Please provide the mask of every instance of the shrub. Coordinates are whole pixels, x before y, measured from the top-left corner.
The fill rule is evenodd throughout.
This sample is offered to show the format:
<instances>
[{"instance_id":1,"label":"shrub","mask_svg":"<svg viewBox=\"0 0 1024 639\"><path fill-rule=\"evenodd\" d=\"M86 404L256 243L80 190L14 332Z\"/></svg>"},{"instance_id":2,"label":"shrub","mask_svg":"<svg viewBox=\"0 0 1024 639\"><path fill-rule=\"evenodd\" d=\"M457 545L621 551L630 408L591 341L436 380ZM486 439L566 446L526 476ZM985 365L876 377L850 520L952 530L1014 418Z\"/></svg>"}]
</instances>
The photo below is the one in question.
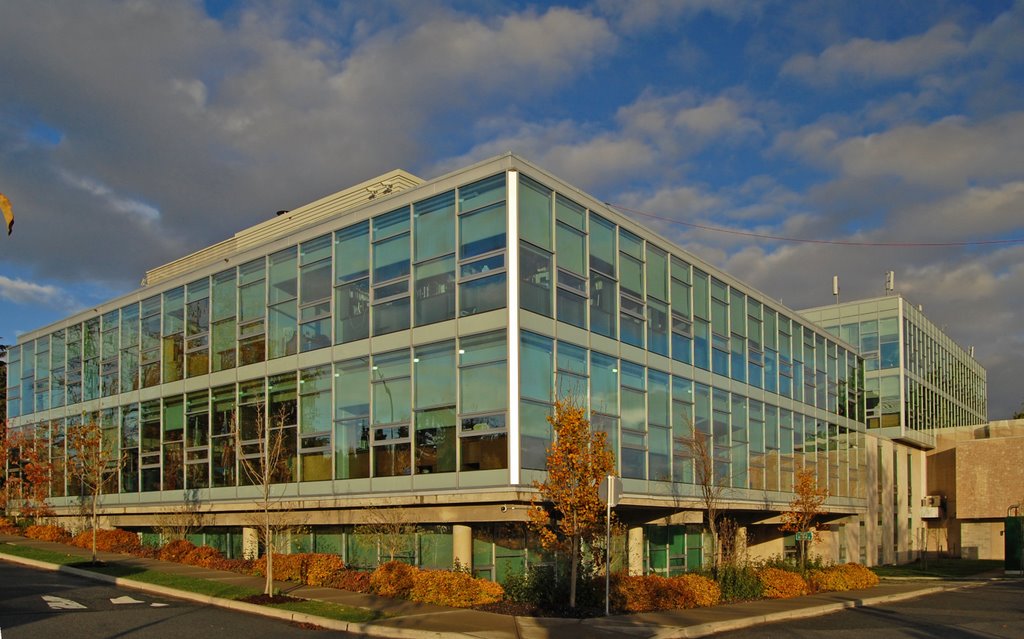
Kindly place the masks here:
<instances>
[{"instance_id":1,"label":"shrub","mask_svg":"<svg viewBox=\"0 0 1024 639\"><path fill-rule=\"evenodd\" d=\"M20 535L21 533L20 529L9 519L5 517L0 517L0 533L12 535Z\"/></svg>"},{"instance_id":2,"label":"shrub","mask_svg":"<svg viewBox=\"0 0 1024 639\"><path fill-rule=\"evenodd\" d=\"M170 542L161 547L158 553L157 558L164 561L183 563L186 556L196 550L196 546L192 542L183 539L179 539Z\"/></svg>"},{"instance_id":3,"label":"shrub","mask_svg":"<svg viewBox=\"0 0 1024 639\"><path fill-rule=\"evenodd\" d=\"M757 570L749 565L725 565L718 568L717 580L721 593L721 598L725 601L739 601L752 600L761 598L763 591L763 585L757 574Z\"/></svg>"},{"instance_id":4,"label":"shrub","mask_svg":"<svg viewBox=\"0 0 1024 639\"><path fill-rule=\"evenodd\" d=\"M555 604L568 600L568 590L566 585L564 598L562 597L561 588L556 579L553 567L549 566L532 566L521 573L508 575L505 581L504 588L507 598L518 603L526 603L551 609Z\"/></svg>"},{"instance_id":5,"label":"shrub","mask_svg":"<svg viewBox=\"0 0 1024 639\"><path fill-rule=\"evenodd\" d=\"M808 594L809 590L806 581L799 573L772 567L768 567L758 571L758 576L763 585L763 597L771 599L790 598Z\"/></svg>"},{"instance_id":6,"label":"shrub","mask_svg":"<svg viewBox=\"0 0 1024 639\"><path fill-rule=\"evenodd\" d=\"M878 584L878 577L871 571L865 567L854 563L849 563L811 571L808 577L808 584L812 592L846 591L871 587Z\"/></svg>"},{"instance_id":7,"label":"shrub","mask_svg":"<svg viewBox=\"0 0 1024 639\"><path fill-rule=\"evenodd\" d=\"M65 543L71 539L71 535L61 527L53 525L33 525L26 528L24 532L25 536L32 539L54 542Z\"/></svg>"},{"instance_id":8,"label":"shrub","mask_svg":"<svg viewBox=\"0 0 1024 639\"><path fill-rule=\"evenodd\" d=\"M665 602L669 604L671 609L682 608L707 607L717 605L721 598L721 590L719 585L713 580L703 575L692 573L669 578L666 585L671 595Z\"/></svg>"},{"instance_id":9,"label":"shrub","mask_svg":"<svg viewBox=\"0 0 1024 639\"><path fill-rule=\"evenodd\" d=\"M505 592L501 585L488 580L476 578L462 571L428 570L417 572L414 576L414 583L409 596L413 601L460 608L496 603L504 598Z\"/></svg>"},{"instance_id":10,"label":"shrub","mask_svg":"<svg viewBox=\"0 0 1024 639\"><path fill-rule=\"evenodd\" d=\"M718 585L710 578L697 574L687 574L669 578L656 575L637 576L636 575L615 575L612 586L611 599L616 608L628 612L636 612L712 606L718 603L721 593Z\"/></svg>"},{"instance_id":11,"label":"shrub","mask_svg":"<svg viewBox=\"0 0 1024 639\"><path fill-rule=\"evenodd\" d=\"M418 569L410 565L397 561L389 561L379 566L371 575L370 582L371 590L378 595L390 597L407 598L414 585L415 577Z\"/></svg>"},{"instance_id":12,"label":"shrub","mask_svg":"<svg viewBox=\"0 0 1024 639\"><path fill-rule=\"evenodd\" d=\"M326 553L315 553L310 554L306 565L305 584L312 586L328 585L335 574L344 570L345 566L340 556Z\"/></svg>"},{"instance_id":13,"label":"shrub","mask_svg":"<svg viewBox=\"0 0 1024 639\"><path fill-rule=\"evenodd\" d=\"M288 581L302 583L308 554L303 553L289 554L273 553L273 576L275 580ZM260 576L265 576L267 572L267 556L265 555L253 562L253 574Z\"/></svg>"},{"instance_id":14,"label":"shrub","mask_svg":"<svg viewBox=\"0 0 1024 639\"><path fill-rule=\"evenodd\" d=\"M222 554L218 549L208 546L195 547L195 548L182 557L181 561L186 564L219 570L220 562L224 559Z\"/></svg>"},{"instance_id":15,"label":"shrub","mask_svg":"<svg viewBox=\"0 0 1024 639\"><path fill-rule=\"evenodd\" d=\"M550 611L567 611L566 607L569 599L570 578L566 570L557 575L552 565L542 565L528 567L523 573L513 574L506 576L503 585L507 598L518 603L526 603ZM577 608L603 609L605 580L603 574L598 574L592 565L581 562L577 579L576 598Z\"/></svg>"},{"instance_id":16,"label":"shrub","mask_svg":"<svg viewBox=\"0 0 1024 639\"><path fill-rule=\"evenodd\" d=\"M370 580L371 576L371 572L349 569L345 569L333 574L330 578L324 585L353 592L366 593L371 592Z\"/></svg>"},{"instance_id":17,"label":"shrub","mask_svg":"<svg viewBox=\"0 0 1024 639\"><path fill-rule=\"evenodd\" d=\"M120 529L99 529L96 535L96 546L98 551L102 551L129 554L136 554L141 548L141 543L137 534L132 532ZM71 545L88 549L92 549L92 529L82 531L71 540Z\"/></svg>"}]
</instances>

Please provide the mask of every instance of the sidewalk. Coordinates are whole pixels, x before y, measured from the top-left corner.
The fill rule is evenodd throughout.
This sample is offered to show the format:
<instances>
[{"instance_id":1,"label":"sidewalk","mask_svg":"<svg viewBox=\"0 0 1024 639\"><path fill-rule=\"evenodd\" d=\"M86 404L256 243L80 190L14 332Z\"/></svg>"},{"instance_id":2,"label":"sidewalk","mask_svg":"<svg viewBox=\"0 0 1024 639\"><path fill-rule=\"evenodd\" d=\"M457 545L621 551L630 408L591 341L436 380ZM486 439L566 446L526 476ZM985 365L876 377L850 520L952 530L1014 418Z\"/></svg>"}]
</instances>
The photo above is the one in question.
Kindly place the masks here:
<instances>
[{"instance_id":1,"label":"sidewalk","mask_svg":"<svg viewBox=\"0 0 1024 639\"><path fill-rule=\"evenodd\" d=\"M327 588L302 586L288 582L277 582L281 592L292 596L365 608L379 612L385 618L367 623L342 622L169 589L164 587L0 554L0 559L63 571L136 589L222 607L371 636L416 639L460 636L493 639L541 639L567 636L575 632L587 637L655 637L659 639L678 637L701 637L769 622L821 615L847 608L876 605L966 586L966 582L884 582L872 589L839 593L826 593L785 600L769 600L720 605L714 607L583 619L516 617L473 610L447 608ZM99 551L98 558L106 563L193 577L262 590L263 578L156 560ZM92 556L88 549L0 534L0 543L12 543L81 557L87 562Z\"/></svg>"}]
</instances>

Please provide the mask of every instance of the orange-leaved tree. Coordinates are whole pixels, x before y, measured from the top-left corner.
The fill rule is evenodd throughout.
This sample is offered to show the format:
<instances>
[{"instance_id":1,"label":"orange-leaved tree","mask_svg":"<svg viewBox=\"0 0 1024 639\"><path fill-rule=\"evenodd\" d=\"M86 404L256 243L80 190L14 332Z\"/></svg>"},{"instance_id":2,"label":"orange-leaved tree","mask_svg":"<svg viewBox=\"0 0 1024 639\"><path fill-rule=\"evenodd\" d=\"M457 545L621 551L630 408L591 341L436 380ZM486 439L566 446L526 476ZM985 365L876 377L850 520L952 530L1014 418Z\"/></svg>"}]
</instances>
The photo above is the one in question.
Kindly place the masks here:
<instances>
[{"instance_id":1,"label":"orange-leaved tree","mask_svg":"<svg viewBox=\"0 0 1024 639\"><path fill-rule=\"evenodd\" d=\"M789 509L781 514L782 525L781 530L788 532L802 533L810 532L813 541L820 541L820 533L816 530L811 530L816 518L824 513L823 506L829 495L828 489L824 487L818 487L815 472L807 467L796 472L794 487L794 496L789 505ZM805 539L801 539L798 544L801 571L805 570L809 542Z\"/></svg>"},{"instance_id":2,"label":"orange-leaved tree","mask_svg":"<svg viewBox=\"0 0 1024 639\"><path fill-rule=\"evenodd\" d=\"M105 489L109 492L116 492L116 483L125 459L120 454L118 442L115 437L105 436L104 430L95 419L85 419L67 427L68 469L69 475L78 482L83 500L88 500L92 533L92 562L96 563L99 498Z\"/></svg>"},{"instance_id":3,"label":"orange-leaved tree","mask_svg":"<svg viewBox=\"0 0 1024 639\"><path fill-rule=\"evenodd\" d=\"M49 458L49 439L45 431L34 429L23 429L11 437L10 446L18 451L19 458L13 461L20 466L20 493L19 516L34 521L56 514L48 502L53 465Z\"/></svg>"},{"instance_id":4,"label":"orange-leaved tree","mask_svg":"<svg viewBox=\"0 0 1024 639\"><path fill-rule=\"evenodd\" d=\"M592 541L603 534L602 520L605 514L605 505L599 497L599 489L606 476L615 472L614 456L607 443L606 434L600 431L592 432L583 407L568 396L556 402L553 415L547 418L554 431L554 440L547 453L547 479L543 482L533 482L539 493L534 499L529 510L530 527L537 533L544 548L565 552L570 558L570 607L575 608L577 575L583 543Z\"/></svg>"}]
</instances>

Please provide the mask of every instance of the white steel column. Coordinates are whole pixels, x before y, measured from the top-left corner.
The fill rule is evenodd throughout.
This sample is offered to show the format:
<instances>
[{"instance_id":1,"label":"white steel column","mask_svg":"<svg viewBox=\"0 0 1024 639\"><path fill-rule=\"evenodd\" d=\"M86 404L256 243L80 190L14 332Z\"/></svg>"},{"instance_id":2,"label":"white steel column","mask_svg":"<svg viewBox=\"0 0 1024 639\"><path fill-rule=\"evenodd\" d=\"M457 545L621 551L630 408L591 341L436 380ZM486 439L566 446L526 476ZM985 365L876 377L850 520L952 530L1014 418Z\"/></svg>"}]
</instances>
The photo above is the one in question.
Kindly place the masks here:
<instances>
[{"instance_id":1,"label":"white steel column","mask_svg":"<svg viewBox=\"0 0 1024 639\"><path fill-rule=\"evenodd\" d=\"M518 234L518 172L513 170L507 173L507 265L508 299L507 303L508 323L507 339L508 343L508 407L509 411L508 436L508 457L510 485L520 484L520 462L521 444L520 440L519 381L520 360L519 355L519 267Z\"/></svg>"}]
</instances>

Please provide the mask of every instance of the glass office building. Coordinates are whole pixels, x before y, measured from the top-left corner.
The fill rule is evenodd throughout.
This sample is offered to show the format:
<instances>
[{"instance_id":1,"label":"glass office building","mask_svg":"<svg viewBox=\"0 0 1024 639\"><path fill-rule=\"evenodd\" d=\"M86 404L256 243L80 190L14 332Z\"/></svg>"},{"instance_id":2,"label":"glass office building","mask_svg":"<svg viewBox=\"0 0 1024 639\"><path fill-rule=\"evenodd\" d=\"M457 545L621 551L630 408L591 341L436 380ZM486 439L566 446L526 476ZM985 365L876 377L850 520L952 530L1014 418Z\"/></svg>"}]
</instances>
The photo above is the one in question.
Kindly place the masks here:
<instances>
[{"instance_id":1,"label":"glass office building","mask_svg":"<svg viewBox=\"0 0 1024 639\"><path fill-rule=\"evenodd\" d=\"M534 478L542 477L551 430L546 420L556 399L570 394L586 404L593 428L607 432L625 489L618 517L641 532L644 569L667 573L696 567L701 562L700 506L687 439L694 430L711 438L716 475L727 487L731 512L753 525L791 501L795 469L811 466L831 492L829 507L837 516L864 513L871 488L865 452L865 369L854 339L843 340L518 156L504 155L426 182L398 170L237 233L233 238L149 272L140 290L21 337L9 355L8 408L11 426L44 437L55 465L51 499L62 514L75 511L74 486L63 476L66 428L82 420L95 420L127 461L103 502L110 523L145 530L157 515L188 498L200 503L212 522L206 535L234 535L256 492L240 474L239 457L251 454L257 419L286 436L289 462L279 475L280 490L308 532L294 537L294 548L334 548L351 560L359 552L348 542L365 506L405 506L426 532L413 560L438 567L457 559L496 579L532 560L532 544L523 531ZM779 538L777 523L761 532ZM236 451L234 425L244 434ZM678 524L652 526L667 516Z\"/></svg>"},{"instance_id":2,"label":"glass office building","mask_svg":"<svg viewBox=\"0 0 1024 639\"><path fill-rule=\"evenodd\" d=\"M852 345L859 346L865 367L866 426L874 434L924 448L934 448L934 429L988 423L986 370L974 359L973 353L962 348L924 315L922 308L912 305L899 294L879 298L850 302L801 311L803 315Z\"/></svg>"}]
</instances>

